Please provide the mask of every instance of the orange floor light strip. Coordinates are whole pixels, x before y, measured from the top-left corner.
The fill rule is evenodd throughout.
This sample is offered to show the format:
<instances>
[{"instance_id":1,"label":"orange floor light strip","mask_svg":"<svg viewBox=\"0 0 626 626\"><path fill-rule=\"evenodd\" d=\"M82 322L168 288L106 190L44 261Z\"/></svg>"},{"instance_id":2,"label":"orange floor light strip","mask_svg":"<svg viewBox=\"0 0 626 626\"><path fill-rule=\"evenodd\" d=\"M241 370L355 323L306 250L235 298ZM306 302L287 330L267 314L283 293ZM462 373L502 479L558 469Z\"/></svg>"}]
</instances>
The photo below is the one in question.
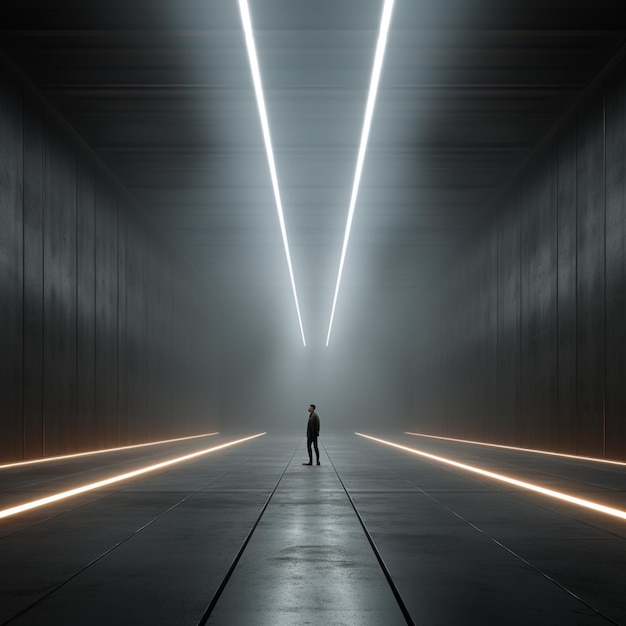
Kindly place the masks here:
<instances>
[{"instance_id":1,"label":"orange floor light strip","mask_svg":"<svg viewBox=\"0 0 626 626\"><path fill-rule=\"evenodd\" d=\"M547 496L615 517L626 521L626 511L618 509L573 496L537 485L492 472L452 460L371 436L356 432L358 436L414 454L470 472Z\"/></svg>"},{"instance_id":2,"label":"orange floor light strip","mask_svg":"<svg viewBox=\"0 0 626 626\"><path fill-rule=\"evenodd\" d=\"M561 453L544 450L510 446L499 444L469 440L458 439L413 432L405 431L404 434L420 437L477 445L533 453L572 459L577 460L596 462L621 466L626 466L626 462L608 459Z\"/></svg>"},{"instance_id":3,"label":"orange floor light strip","mask_svg":"<svg viewBox=\"0 0 626 626\"><path fill-rule=\"evenodd\" d=\"M106 486L124 481L132 478L187 461L210 453L215 451L239 444L267 434L264 432L216 446L162 462L126 473L110 477L106 479L85 485L16 506L5 509L0 511L0 519L6 518L27 511L40 507Z\"/></svg>"},{"instance_id":4,"label":"orange floor light strip","mask_svg":"<svg viewBox=\"0 0 626 626\"><path fill-rule=\"evenodd\" d=\"M22 466L49 462L69 459L86 456L144 447L176 442L193 439L213 436L219 434L218 432L201 434L166 440L157 441L105 449L89 451L58 456L40 458L23 461L19 461L0 465L0 469L12 468Z\"/></svg>"}]
</instances>

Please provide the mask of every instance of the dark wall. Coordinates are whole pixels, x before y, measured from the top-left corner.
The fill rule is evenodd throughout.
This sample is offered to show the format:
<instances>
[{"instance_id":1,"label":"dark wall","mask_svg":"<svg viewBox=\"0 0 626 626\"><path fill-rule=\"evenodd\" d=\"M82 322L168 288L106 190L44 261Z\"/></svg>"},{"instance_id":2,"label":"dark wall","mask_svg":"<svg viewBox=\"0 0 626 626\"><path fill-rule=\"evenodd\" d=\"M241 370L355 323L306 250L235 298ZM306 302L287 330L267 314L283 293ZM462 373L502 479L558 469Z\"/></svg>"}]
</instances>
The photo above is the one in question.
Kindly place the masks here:
<instances>
[{"instance_id":1,"label":"dark wall","mask_svg":"<svg viewBox=\"0 0 626 626\"><path fill-rule=\"evenodd\" d=\"M105 171L47 106L10 68L0 68L0 459L7 460L101 448L205 432L215 429L215 418L210 413L210 375L207 363L210 324L204 286L198 284L165 240L156 232Z\"/></svg>"},{"instance_id":2,"label":"dark wall","mask_svg":"<svg viewBox=\"0 0 626 626\"><path fill-rule=\"evenodd\" d=\"M422 315L429 331L419 341L420 353L426 356L419 363L416 428L425 432L590 455L626 458L626 67L621 68L582 106L497 206L479 234L462 248L438 278L434 307Z\"/></svg>"}]
</instances>

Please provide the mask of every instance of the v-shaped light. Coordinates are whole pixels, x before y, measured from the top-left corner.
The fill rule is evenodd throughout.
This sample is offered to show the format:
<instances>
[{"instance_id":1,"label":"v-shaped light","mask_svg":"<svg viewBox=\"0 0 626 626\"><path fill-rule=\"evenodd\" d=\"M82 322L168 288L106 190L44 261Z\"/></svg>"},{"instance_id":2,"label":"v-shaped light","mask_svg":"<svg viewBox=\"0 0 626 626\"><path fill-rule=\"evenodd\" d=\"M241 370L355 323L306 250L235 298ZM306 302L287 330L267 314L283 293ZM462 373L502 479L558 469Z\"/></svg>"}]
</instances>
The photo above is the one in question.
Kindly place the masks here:
<instances>
[{"instance_id":1,"label":"v-shaped light","mask_svg":"<svg viewBox=\"0 0 626 626\"><path fill-rule=\"evenodd\" d=\"M258 61L250 14L247 0L239 0L239 6L254 86L267 156L280 227L290 278L303 345L306 346L306 342L300 310L291 258L278 182L268 121L264 98Z\"/></svg>"},{"instance_id":2,"label":"v-shaped light","mask_svg":"<svg viewBox=\"0 0 626 626\"><path fill-rule=\"evenodd\" d=\"M360 183L377 93L383 62L394 3L394 0L385 0L384 4L369 91L367 101L363 126L349 208L337 278L326 341L326 346L329 345L333 322L343 270Z\"/></svg>"}]
</instances>

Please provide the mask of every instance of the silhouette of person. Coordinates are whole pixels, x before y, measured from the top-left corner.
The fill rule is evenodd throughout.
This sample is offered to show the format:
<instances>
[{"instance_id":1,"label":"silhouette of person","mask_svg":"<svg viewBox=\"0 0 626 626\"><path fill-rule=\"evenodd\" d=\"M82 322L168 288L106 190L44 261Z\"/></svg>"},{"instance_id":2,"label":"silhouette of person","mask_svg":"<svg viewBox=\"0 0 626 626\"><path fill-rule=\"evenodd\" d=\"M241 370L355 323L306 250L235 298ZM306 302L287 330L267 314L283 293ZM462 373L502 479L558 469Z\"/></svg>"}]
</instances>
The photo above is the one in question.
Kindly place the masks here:
<instances>
[{"instance_id":1,"label":"silhouette of person","mask_svg":"<svg viewBox=\"0 0 626 626\"><path fill-rule=\"evenodd\" d=\"M312 446L315 448L317 465L320 465L320 459L318 445L318 438L320 430L320 419L315 411L316 407L313 403L308 408L309 416L307 426L307 447L309 459L309 463L303 463L303 465L312 465Z\"/></svg>"}]
</instances>

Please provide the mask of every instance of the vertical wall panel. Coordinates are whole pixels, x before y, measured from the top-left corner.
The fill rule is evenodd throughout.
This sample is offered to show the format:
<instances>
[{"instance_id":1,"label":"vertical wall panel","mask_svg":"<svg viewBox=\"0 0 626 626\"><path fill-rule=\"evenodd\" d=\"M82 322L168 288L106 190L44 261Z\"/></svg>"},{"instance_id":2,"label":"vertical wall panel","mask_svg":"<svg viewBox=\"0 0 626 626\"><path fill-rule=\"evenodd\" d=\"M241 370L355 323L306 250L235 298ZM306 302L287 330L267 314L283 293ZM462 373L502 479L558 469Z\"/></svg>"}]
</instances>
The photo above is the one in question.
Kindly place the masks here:
<instances>
[{"instance_id":1,"label":"vertical wall panel","mask_svg":"<svg viewBox=\"0 0 626 626\"><path fill-rule=\"evenodd\" d=\"M117 278L118 286L118 365L117 371L118 375L118 404L117 411L119 435L119 442L128 441L129 434L127 402L128 374L127 331L127 297L126 284L127 262L127 214L119 210L118 215L118 274ZM118 206L122 206L121 199Z\"/></svg>"},{"instance_id":2,"label":"vertical wall panel","mask_svg":"<svg viewBox=\"0 0 626 626\"><path fill-rule=\"evenodd\" d=\"M608 457L617 457L622 452L626 441L626 217L626 72L624 68L608 83L606 110L606 453Z\"/></svg>"},{"instance_id":3,"label":"vertical wall panel","mask_svg":"<svg viewBox=\"0 0 626 626\"><path fill-rule=\"evenodd\" d=\"M463 328L461 351L465 363L471 362L473 367L469 368L465 376L463 412L456 416L455 430L461 432L463 438L470 438L473 429L479 438L482 431L482 416L480 412L481 408L482 375L480 369L483 365L484 353L476 339L481 322L478 294L480 293L480 267L482 252L480 246L470 250L467 257L467 273L464 280L458 280L463 286L463 297L467 308ZM440 361L440 371L445 371L445 361L442 357ZM440 379L438 387L443 388L444 383ZM441 412L445 414L445 404L441 407Z\"/></svg>"},{"instance_id":4,"label":"vertical wall panel","mask_svg":"<svg viewBox=\"0 0 626 626\"><path fill-rule=\"evenodd\" d=\"M533 427L530 421L535 402L533 395L534 391L532 387L532 319L534 314L533 305L533 286L531 276L531 258L533 253L535 232L531 193L529 189L529 181L525 180L520 189L520 331L520 386L521 410L520 419L516 426L516 441L523 446L529 446Z\"/></svg>"},{"instance_id":5,"label":"vertical wall panel","mask_svg":"<svg viewBox=\"0 0 626 626\"><path fill-rule=\"evenodd\" d=\"M43 111L40 104L30 94L26 92L24 111L24 289L24 458L37 458L43 454L43 323L44 317L43 298Z\"/></svg>"},{"instance_id":6,"label":"vertical wall panel","mask_svg":"<svg viewBox=\"0 0 626 626\"><path fill-rule=\"evenodd\" d=\"M44 195L44 352L44 382L43 386L45 449L46 455L75 451L77 446L76 415L77 388L76 381L77 364L76 359L76 219L75 158L72 150L52 120L45 116L44 121L44 169L43 173Z\"/></svg>"},{"instance_id":7,"label":"vertical wall panel","mask_svg":"<svg viewBox=\"0 0 626 626\"><path fill-rule=\"evenodd\" d=\"M118 245L117 230L118 222L116 199L104 193L105 182L100 174L97 179L95 264L96 279L95 288L96 324L96 441L98 446L108 447L115 446L118 442L118 307Z\"/></svg>"},{"instance_id":8,"label":"vertical wall panel","mask_svg":"<svg viewBox=\"0 0 626 626\"><path fill-rule=\"evenodd\" d=\"M208 413L204 380L209 370L206 346L198 337L207 335L208 299L187 267L132 202L35 89L28 87L23 95L20 74L3 67L0 60L0 423L0 461L18 459L189 435L215 428L216 419ZM195 376L184 376L184 367L196 367Z\"/></svg>"},{"instance_id":9,"label":"vertical wall panel","mask_svg":"<svg viewBox=\"0 0 626 626\"><path fill-rule=\"evenodd\" d=\"M151 306L142 308L145 317L147 337L146 387L144 391L146 401L144 419L146 424L151 421L161 426L159 418L159 407L156 397L158 390L158 373L160 369L159 361L161 346L159 342L154 342L153 338L157 336L157 320L161 304L160 283L156 274L154 264L149 262L153 251L151 247L147 247L145 251L144 266L144 292L148 294Z\"/></svg>"},{"instance_id":10,"label":"vertical wall panel","mask_svg":"<svg viewBox=\"0 0 626 626\"><path fill-rule=\"evenodd\" d=\"M446 397L444 387L448 386L448 397L452 398L451 407L446 407L445 403L441 400L436 417L435 427L444 435L449 435L456 432L447 418L448 411L457 416L462 420L467 407L466 391L468 378L463 371L465 364L462 353L464 330L463 323L457 323L455 312L460 303L463 292L463 286L460 281L460 272L455 272L451 279L451 292L444 295L444 304L442 315L443 325L434 333L427 333L432 342L428 354L436 356L437 360L437 367L431 371L427 364L424 390L428 396L429 389L438 389L438 394L441 399ZM442 348L448 343L448 356Z\"/></svg>"},{"instance_id":11,"label":"vertical wall panel","mask_svg":"<svg viewBox=\"0 0 626 626\"><path fill-rule=\"evenodd\" d=\"M556 442L556 366L557 362L556 341L556 164L553 153L549 153L544 157L541 170L536 171L530 181L527 206L523 209L528 218L526 222L527 233L526 244L528 248L525 258L527 266L527 349L525 375L527 379L525 420L528 426L528 446L554 449Z\"/></svg>"},{"instance_id":12,"label":"vertical wall panel","mask_svg":"<svg viewBox=\"0 0 626 626\"><path fill-rule=\"evenodd\" d=\"M559 135L558 144L558 181L557 214L558 226L557 309L558 360L557 367L557 451L575 453L577 429L576 422L577 356L576 344L577 310L577 238L576 127L572 125Z\"/></svg>"},{"instance_id":13,"label":"vertical wall panel","mask_svg":"<svg viewBox=\"0 0 626 626\"><path fill-rule=\"evenodd\" d=\"M163 382L160 387L162 392L160 403L162 412L162 419L165 426L173 437L176 422L174 417L176 413L176 408L173 402L174 395L173 390L173 378L170 371L170 364L175 362L177 348L173 334L174 320L174 293L176 289L174 274L174 259L170 259L170 263L166 265L167 280L165 281L164 300L161 311L163 315L161 335L163 339L162 371L161 376Z\"/></svg>"},{"instance_id":14,"label":"vertical wall panel","mask_svg":"<svg viewBox=\"0 0 626 626\"><path fill-rule=\"evenodd\" d=\"M521 290L519 202L512 201L503 210L498 222L498 351L497 361L498 373L498 415L500 442L510 444L516 442L516 427L521 419L521 401L520 340Z\"/></svg>"},{"instance_id":15,"label":"vertical wall panel","mask_svg":"<svg viewBox=\"0 0 626 626\"><path fill-rule=\"evenodd\" d=\"M78 448L82 451L95 448L94 434L96 421L95 410L95 379L96 357L95 350L96 332L95 299L95 181L94 167L90 162L81 163L77 171L77 339L77 372L78 378L77 397Z\"/></svg>"},{"instance_id":16,"label":"vertical wall panel","mask_svg":"<svg viewBox=\"0 0 626 626\"><path fill-rule=\"evenodd\" d=\"M626 227L626 62L591 96L511 187L492 217L446 267L426 318L439 348L436 372L445 381L423 386L422 407L437 406L438 429L454 436L483 437L508 443L590 455L626 459ZM497 225L497 290L487 289L488 277L477 278L476 259L489 257L489 230ZM493 378L486 361L495 340L497 347L497 426L488 420L484 394ZM497 326L490 325L488 312L495 298L497 309ZM458 393L446 395L445 389L458 388ZM466 404L459 420L459 402Z\"/></svg>"},{"instance_id":17,"label":"vertical wall panel","mask_svg":"<svg viewBox=\"0 0 626 626\"><path fill-rule=\"evenodd\" d=\"M23 325L23 194L22 190L23 170L22 103L21 94L11 79L0 76L0 420L3 432L0 438L0 454L7 458L20 458L23 453L23 345L22 341Z\"/></svg>"},{"instance_id":18,"label":"vertical wall panel","mask_svg":"<svg viewBox=\"0 0 626 626\"><path fill-rule=\"evenodd\" d=\"M126 303L126 334L127 372L132 385L128 384L126 393L128 414L134 416L129 425L129 441L136 442L145 440L150 436L148 406L150 395L147 373L149 364L147 316L148 298L144 296L146 289L145 273L148 262L147 251L144 243L139 236L139 226L135 220L127 220L127 242L133 241L133 245L127 244Z\"/></svg>"},{"instance_id":19,"label":"vertical wall panel","mask_svg":"<svg viewBox=\"0 0 626 626\"><path fill-rule=\"evenodd\" d=\"M577 449L580 454L602 455L604 451L604 299L604 253L605 221L604 208L604 123L603 94L598 94L587 110L580 113L578 129L577 192L578 236L577 295Z\"/></svg>"},{"instance_id":20,"label":"vertical wall panel","mask_svg":"<svg viewBox=\"0 0 626 626\"><path fill-rule=\"evenodd\" d=\"M139 252L140 246L136 243L129 245L136 237L134 220L128 216L126 220L126 255L125 288L126 293L125 304L125 319L123 323L125 330L125 364L126 375L133 385L127 383L125 392L126 402L126 410L129 416L134 418L127 423L127 441L135 442L140 441L140 386L141 344L138 325L139 317L138 295L140 294L139 265Z\"/></svg>"},{"instance_id":21,"label":"vertical wall panel","mask_svg":"<svg viewBox=\"0 0 626 626\"><path fill-rule=\"evenodd\" d=\"M484 429L485 433L484 438L497 440L499 436L497 407L498 361L497 331L498 327L498 264L497 260L498 248L498 240L497 223L491 227L486 244L486 252L484 261L485 285L483 298L485 309L485 320L486 326L485 331L487 339L485 343L485 385L484 389L485 397L484 413L485 417Z\"/></svg>"}]
</instances>

